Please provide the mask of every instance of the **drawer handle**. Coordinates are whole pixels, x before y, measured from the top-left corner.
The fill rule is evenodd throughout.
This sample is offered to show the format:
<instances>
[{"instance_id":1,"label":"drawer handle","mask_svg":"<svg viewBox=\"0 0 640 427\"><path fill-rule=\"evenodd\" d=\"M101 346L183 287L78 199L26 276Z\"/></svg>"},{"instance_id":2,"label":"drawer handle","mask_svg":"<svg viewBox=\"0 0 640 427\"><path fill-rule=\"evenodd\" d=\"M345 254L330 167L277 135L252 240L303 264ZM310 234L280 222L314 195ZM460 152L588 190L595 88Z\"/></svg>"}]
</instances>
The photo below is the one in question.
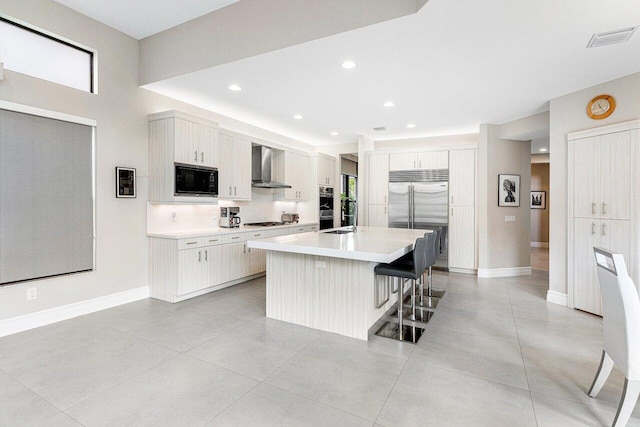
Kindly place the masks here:
<instances>
[{"instance_id":1,"label":"drawer handle","mask_svg":"<svg viewBox=\"0 0 640 427\"><path fill-rule=\"evenodd\" d=\"M260 233L256 234L254 234L254 237L257 237L263 235Z\"/></svg>"},{"instance_id":2,"label":"drawer handle","mask_svg":"<svg viewBox=\"0 0 640 427\"><path fill-rule=\"evenodd\" d=\"M233 240L241 238L238 236L236 237L232 237Z\"/></svg>"},{"instance_id":3,"label":"drawer handle","mask_svg":"<svg viewBox=\"0 0 640 427\"><path fill-rule=\"evenodd\" d=\"M220 240L218 239L213 239L209 240L209 242L216 242Z\"/></svg>"},{"instance_id":4,"label":"drawer handle","mask_svg":"<svg viewBox=\"0 0 640 427\"><path fill-rule=\"evenodd\" d=\"M199 242L187 242L186 245L191 245L196 244Z\"/></svg>"}]
</instances>

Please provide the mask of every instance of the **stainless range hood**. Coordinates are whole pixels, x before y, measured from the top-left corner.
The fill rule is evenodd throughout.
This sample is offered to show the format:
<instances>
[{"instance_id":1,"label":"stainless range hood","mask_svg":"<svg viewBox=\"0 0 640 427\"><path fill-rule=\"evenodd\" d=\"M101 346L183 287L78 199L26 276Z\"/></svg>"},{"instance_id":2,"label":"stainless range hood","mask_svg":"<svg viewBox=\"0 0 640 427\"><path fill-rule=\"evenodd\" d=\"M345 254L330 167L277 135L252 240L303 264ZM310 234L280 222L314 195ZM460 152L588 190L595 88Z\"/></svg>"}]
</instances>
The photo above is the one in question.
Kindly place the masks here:
<instances>
[{"instance_id":1,"label":"stainless range hood","mask_svg":"<svg viewBox=\"0 0 640 427\"><path fill-rule=\"evenodd\" d=\"M252 187L267 188L290 188L292 186L277 182L272 181L272 149L268 147L256 145L252 147Z\"/></svg>"}]
</instances>

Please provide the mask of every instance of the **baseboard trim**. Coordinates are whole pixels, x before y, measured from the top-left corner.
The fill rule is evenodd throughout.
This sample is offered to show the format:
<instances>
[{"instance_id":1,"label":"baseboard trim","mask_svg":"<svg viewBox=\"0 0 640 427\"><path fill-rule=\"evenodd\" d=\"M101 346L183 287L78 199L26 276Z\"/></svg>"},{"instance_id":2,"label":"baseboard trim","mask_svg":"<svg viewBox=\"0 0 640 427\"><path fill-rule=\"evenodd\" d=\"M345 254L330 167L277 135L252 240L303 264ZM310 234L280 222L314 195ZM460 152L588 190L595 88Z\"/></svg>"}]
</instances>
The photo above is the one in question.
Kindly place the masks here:
<instances>
[{"instance_id":1,"label":"baseboard trim","mask_svg":"<svg viewBox=\"0 0 640 427\"><path fill-rule=\"evenodd\" d=\"M508 268L486 269L478 269L478 277L485 278L489 278L510 277L531 275L532 271L531 267L516 267L514 268Z\"/></svg>"},{"instance_id":2,"label":"baseboard trim","mask_svg":"<svg viewBox=\"0 0 640 427\"><path fill-rule=\"evenodd\" d=\"M543 248L549 248L549 242L532 242L534 241L530 242L530 247Z\"/></svg>"},{"instance_id":3,"label":"baseboard trim","mask_svg":"<svg viewBox=\"0 0 640 427\"><path fill-rule=\"evenodd\" d=\"M148 298L149 296L149 287L145 286L88 300L36 312L0 321L0 337L6 336L43 326L110 308L132 302Z\"/></svg>"},{"instance_id":4,"label":"baseboard trim","mask_svg":"<svg viewBox=\"0 0 640 427\"><path fill-rule=\"evenodd\" d=\"M568 300L568 295L566 294L550 290L548 290L547 295L547 301L556 304L564 306L567 306Z\"/></svg>"},{"instance_id":5,"label":"baseboard trim","mask_svg":"<svg viewBox=\"0 0 640 427\"><path fill-rule=\"evenodd\" d=\"M455 268L449 267L449 272L455 273L466 274L475 275L477 274L477 270L471 269L459 268Z\"/></svg>"}]
</instances>

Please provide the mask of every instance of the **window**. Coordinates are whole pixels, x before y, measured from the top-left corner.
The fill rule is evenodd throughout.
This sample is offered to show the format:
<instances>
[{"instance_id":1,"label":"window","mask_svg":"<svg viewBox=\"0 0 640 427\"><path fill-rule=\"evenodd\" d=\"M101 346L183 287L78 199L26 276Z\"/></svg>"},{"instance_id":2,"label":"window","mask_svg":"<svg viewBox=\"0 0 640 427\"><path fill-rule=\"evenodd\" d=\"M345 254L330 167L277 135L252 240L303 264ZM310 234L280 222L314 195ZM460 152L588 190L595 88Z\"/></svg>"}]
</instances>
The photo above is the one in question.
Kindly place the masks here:
<instances>
[{"instance_id":1,"label":"window","mask_svg":"<svg viewBox=\"0 0 640 427\"><path fill-rule=\"evenodd\" d=\"M22 281L92 270L94 266L94 175L93 160L94 130L92 126L0 109L0 285Z\"/></svg>"},{"instance_id":2,"label":"window","mask_svg":"<svg viewBox=\"0 0 640 427\"><path fill-rule=\"evenodd\" d=\"M0 62L3 62L6 69L88 92L94 93L93 76L93 52L47 34L0 17Z\"/></svg>"}]
</instances>

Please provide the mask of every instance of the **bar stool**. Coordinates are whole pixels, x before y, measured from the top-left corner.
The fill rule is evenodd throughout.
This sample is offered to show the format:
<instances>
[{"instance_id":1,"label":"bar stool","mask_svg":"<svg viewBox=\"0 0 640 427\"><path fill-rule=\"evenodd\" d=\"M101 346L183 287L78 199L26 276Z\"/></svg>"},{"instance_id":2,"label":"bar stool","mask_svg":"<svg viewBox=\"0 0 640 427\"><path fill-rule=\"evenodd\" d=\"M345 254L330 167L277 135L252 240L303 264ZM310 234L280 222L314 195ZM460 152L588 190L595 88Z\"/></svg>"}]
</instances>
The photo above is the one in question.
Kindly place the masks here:
<instances>
[{"instance_id":1,"label":"bar stool","mask_svg":"<svg viewBox=\"0 0 640 427\"><path fill-rule=\"evenodd\" d=\"M438 303L439 299L432 295L432 267L436 261L439 244L438 245L442 229L439 227L433 232L424 235L428 240L426 254L425 264L427 275L427 293L424 292L424 271L419 284L418 295L418 301L414 303L415 309L429 311L434 311Z\"/></svg>"},{"instance_id":2,"label":"bar stool","mask_svg":"<svg viewBox=\"0 0 640 427\"><path fill-rule=\"evenodd\" d=\"M421 327L415 324L420 323L412 320L405 321L404 308L404 294L403 289L405 280L412 280L411 296L412 300L415 299L415 285L426 269L426 255L428 240L425 238L419 238L415 240L412 263L401 262L397 261L392 263L382 263L377 265L374 270L376 275L382 275L393 277L398 283L397 325L395 322L387 322L375 333L377 335L404 341L416 343L422 334L424 325Z\"/></svg>"}]
</instances>

